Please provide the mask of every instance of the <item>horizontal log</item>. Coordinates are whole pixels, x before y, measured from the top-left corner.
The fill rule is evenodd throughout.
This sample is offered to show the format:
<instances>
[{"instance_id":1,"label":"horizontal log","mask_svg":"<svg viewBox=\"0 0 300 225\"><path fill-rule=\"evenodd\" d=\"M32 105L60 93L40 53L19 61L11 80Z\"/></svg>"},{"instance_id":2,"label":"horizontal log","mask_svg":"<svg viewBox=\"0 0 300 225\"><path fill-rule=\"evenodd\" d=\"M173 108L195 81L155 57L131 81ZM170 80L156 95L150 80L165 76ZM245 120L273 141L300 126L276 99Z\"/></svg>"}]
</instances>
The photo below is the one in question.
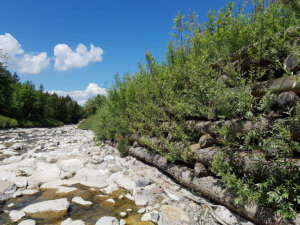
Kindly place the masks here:
<instances>
[{"instance_id":1,"label":"horizontal log","mask_svg":"<svg viewBox=\"0 0 300 225\"><path fill-rule=\"evenodd\" d=\"M294 75L296 76L292 76L279 78L276 79L271 82L267 81L263 82L260 82L255 85L252 92L253 95L259 97L259 96L263 96L266 92L268 90L275 94L279 94L283 92L292 91L297 94L300 94L300 75Z\"/></svg>"},{"instance_id":2,"label":"horizontal log","mask_svg":"<svg viewBox=\"0 0 300 225\"><path fill-rule=\"evenodd\" d=\"M251 206L244 206L236 204L237 196L226 188L224 186L220 180L211 176L203 177L199 178L195 176L193 170L183 165L175 164L169 162L163 157L157 154L149 153L146 149L138 147L140 148L130 148L129 153L131 156L135 157L140 160L145 161L157 167L164 172L168 174L178 181L182 185L200 193L204 196L222 205L243 216L253 222L258 224L265 225L280 225L286 224L274 211L268 208L264 207L260 207L256 204L252 204ZM298 221L300 218L298 214L295 221L290 221L288 224L296 225L296 220Z\"/></svg>"}]
</instances>

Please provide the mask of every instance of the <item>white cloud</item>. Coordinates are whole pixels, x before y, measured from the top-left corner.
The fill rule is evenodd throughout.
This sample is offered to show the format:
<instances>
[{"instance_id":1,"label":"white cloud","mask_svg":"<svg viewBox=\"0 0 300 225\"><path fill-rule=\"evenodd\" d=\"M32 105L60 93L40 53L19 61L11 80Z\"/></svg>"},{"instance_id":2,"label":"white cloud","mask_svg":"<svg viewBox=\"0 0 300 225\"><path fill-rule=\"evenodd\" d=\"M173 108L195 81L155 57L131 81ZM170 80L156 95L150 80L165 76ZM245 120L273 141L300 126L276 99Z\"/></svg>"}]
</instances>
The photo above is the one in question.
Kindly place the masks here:
<instances>
[{"instance_id":1,"label":"white cloud","mask_svg":"<svg viewBox=\"0 0 300 225\"><path fill-rule=\"evenodd\" d=\"M81 44L78 45L75 51L72 50L68 45L64 44L59 44L54 47L55 62L54 66L56 70L63 71L65 71L71 68L80 68L86 66L90 63L93 62L102 61L103 50L99 47L95 47L92 43L90 46L90 50L88 51L87 47L85 45Z\"/></svg>"},{"instance_id":2,"label":"white cloud","mask_svg":"<svg viewBox=\"0 0 300 225\"><path fill-rule=\"evenodd\" d=\"M24 51L21 47L21 45L11 34L7 33L3 34L5 35L0 35L0 49L2 49L6 55L7 59L6 58L7 65L9 68L15 71L20 73L31 74L36 74L38 73L49 65L50 61L51 60L47 57L47 53L45 52L40 53L36 54L30 53L24 53Z\"/></svg>"},{"instance_id":3,"label":"white cloud","mask_svg":"<svg viewBox=\"0 0 300 225\"><path fill-rule=\"evenodd\" d=\"M68 92L64 91L49 91L47 92L51 94L55 93L60 96L65 96L69 95L72 99L78 102L78 104L83 105L84 105L86 101L90 98L95 96L99 94L102 95L107 95L107 90L104 88L100 88L97 84L93 83L90 83L84 91L72 91Z\"/></svg>"}]
</instances>

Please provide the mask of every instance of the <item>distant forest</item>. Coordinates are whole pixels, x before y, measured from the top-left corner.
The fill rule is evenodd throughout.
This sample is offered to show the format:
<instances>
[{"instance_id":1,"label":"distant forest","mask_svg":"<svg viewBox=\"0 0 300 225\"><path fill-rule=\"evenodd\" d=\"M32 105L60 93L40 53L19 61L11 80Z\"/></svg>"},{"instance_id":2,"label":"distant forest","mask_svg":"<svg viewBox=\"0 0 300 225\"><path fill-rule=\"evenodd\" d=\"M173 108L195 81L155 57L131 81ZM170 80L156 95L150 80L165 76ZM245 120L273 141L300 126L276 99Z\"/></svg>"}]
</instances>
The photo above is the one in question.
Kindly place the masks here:
<instances>
[{"instance_id":1,"label":"distant forest","mask_svg":"<svg viewBox=\"0 0 300 225\"><path fill-rule=\"evenodd\" d=\"M0 63L0 127L23 126L23 127L40 126L55 126L72 123L76 123L83 117L83 109L78 103L72 100L70 96L60 97L56 94L50 94L44 91L42 83L37 91L34 86L35 85L28 81L24 83L20 83L17 73L11 74L4 65Z\"/></svg>"}]
</instances>

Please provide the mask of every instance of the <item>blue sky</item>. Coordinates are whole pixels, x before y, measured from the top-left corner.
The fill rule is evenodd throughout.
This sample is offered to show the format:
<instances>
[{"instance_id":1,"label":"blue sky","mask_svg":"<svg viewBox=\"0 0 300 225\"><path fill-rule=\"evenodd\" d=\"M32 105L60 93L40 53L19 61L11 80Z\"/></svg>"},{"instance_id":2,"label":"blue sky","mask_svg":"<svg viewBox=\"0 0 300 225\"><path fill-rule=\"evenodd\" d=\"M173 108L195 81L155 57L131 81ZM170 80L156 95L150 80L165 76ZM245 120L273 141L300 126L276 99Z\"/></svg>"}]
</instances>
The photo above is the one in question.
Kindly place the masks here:
<instances>
[{"instance_id":1,"label":"blue sky","mask_svg":"<svg viewBox=\"0 0 300 225\"><path fill-rule=\"evenodd\" d=\"M17 71L22 81L31 80L37 87L42 83L46 90L60 90L65 92L86 90L89 84L93 83L91 90L91 94L110 86L114 76L117 72L121 75L127 72L133 72L137 70L137 62L143 62L144 50L151 50L156 58L160 58L164 56L172 27L173 18L179 10L183 13L194 11L198 12L200 22L205 22L207 13L210 9L219 10L228 0L151 0L147 1L143 0L48 0L29 0L23 1L17 0L1 1L0 28L0 49L2 37L2 48L10 48L12 57L9 68L12 72ZM79 44L82 44L77 53L76 49ZM95 48L90 52L90 44ZM54 48L57 53L55 62ZM84 94L78 91L77 95Z\"/></svg>"}]
</instances>

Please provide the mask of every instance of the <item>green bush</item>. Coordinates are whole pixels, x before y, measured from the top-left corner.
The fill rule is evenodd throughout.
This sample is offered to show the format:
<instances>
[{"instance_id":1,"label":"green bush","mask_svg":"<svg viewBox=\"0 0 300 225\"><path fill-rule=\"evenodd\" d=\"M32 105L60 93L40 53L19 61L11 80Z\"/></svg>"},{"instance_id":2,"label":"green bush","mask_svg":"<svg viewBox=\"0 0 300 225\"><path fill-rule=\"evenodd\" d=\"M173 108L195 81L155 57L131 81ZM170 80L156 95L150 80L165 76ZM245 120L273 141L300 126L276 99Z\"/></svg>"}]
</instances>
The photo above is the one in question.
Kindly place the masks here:
<instances>
[{"instance_id":1,"label":"green bush","mask_svg":"<svg viewBox=\"0 0 300 225\"><path fill-rule=\"evenodd\" d=\"M99 140L110 139L117 139L121 136L128 137L133 134L140 138L139 142L147 146L150 151L154 151L173 161L180 160L193 160L191 151L189 147L191 143L198 141L201 134L191 131L187 125L187 120L192 124L200 120L229 120L233 119L257 121L264 115L273 112L275 96L268 92L262 99L252 96L253 85L258 81L271 81L275 78L283 76L286 72L282 66L287 55L300 51L295 40L300 37L298 32L292 35L285 35L286 30L292 26L296 26L300 22L295 12L286 7L279 1L252 0L252 5L242 5L236 8L236 3L230 2L222 9L208 14L208 22L203 26L197 22L197 17L195 13L185 16L180 13L174 18L174 31L168 45L165 59L157 61L150 51L145 53L146 65L140 65L137 73L125 75L123 79L117 78L114 86L109 90L107 99L94 115L79 126L92 129ZM265 134L256 129L246 134L237 134L230 129L223 127L219 133L219 144L228 150L220 155L213 168L215 173L219 175L225 183L239 194L240 198L248 202L255 201L278 210L283 216L288 218L295 215L295 211L299 210L298 175L297 171L291 171L288 152L295 152L299 143L290 141L291 136L284 129L274 128L273 132ZM263 183L257 183L253 177L244 176L233 159L236 154L241 151L252 151L258 149L262 151L266 160L273 160L276 166L270 171L270 179L266 178ZM120 148L121 154L127 151L127 140L120 139ZM285 150L274 155L270 154L270 149L276 147ZM284 114L294 116L300 110L296 109ZM250 9L254 7L255 11L244 12L245 8Z\"/></svg>"},{"instance_id":2,"label":"green bush","mask_svg":"<svg viewBox=\"0 0 300 225\"><path fill-rule=\"evenodd\" d=\"M0 115L0 128L1 128L17 127L18 125L18 124L17 120L13 119Z\"/></svg>"}]
</instances>

